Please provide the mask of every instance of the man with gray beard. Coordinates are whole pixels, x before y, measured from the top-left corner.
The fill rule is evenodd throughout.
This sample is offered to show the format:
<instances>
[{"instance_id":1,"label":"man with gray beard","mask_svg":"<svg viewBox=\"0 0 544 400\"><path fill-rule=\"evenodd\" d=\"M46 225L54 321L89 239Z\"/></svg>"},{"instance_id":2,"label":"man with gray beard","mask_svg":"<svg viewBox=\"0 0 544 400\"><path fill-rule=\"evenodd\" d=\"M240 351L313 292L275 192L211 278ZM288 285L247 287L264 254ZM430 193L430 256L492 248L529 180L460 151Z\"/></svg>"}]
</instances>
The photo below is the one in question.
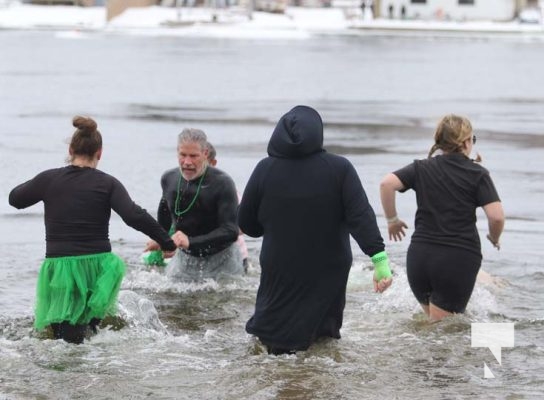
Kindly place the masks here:
<instances>
[{"instance_id":1,"label":"man with gray beard","mask_svg":"<svg viewBox=\"0 0 544 400\"><path fill-rule=\"evenodd\" d=\"M161 177L162 196L158 210L158 220L161 226L167 230L175 231L172 237L179 249L167 267L167 275L174 280L189 281L200 281L206 279L215 279L242 274L243 270L240 252L235 243L239 232L236 220L238 200L234 182L228 174L210 165L207 160L208 150L206 134L202 130L189 128L183 130L179 136L177 149L179 166L165 172ZM155 250L157 246L154 242L149 242L145 250Z\"/></svg>"}]
</instances>

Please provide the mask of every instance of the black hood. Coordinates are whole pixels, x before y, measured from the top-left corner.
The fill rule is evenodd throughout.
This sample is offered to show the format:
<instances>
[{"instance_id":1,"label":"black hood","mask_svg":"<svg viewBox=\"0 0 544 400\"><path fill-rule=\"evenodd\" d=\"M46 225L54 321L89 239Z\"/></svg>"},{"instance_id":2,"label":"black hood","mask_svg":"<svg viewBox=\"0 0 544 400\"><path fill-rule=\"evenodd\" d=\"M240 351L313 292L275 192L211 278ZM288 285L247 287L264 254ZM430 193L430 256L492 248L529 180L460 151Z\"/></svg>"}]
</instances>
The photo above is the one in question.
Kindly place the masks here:
<instances>
[{"instance_id":1,"label":"black hood","mask_svg":"<svg viewBox=\"0 0 544 400\"><path fill-rule=\"evenodd\" d=\"M311 154L323 151L323 123L321 117L316 110L310 107L300 105L295 107L280 118L272 134L267 150L269 156L283 158L297 158L304 157Z\"/></svg>"}]
</instances>

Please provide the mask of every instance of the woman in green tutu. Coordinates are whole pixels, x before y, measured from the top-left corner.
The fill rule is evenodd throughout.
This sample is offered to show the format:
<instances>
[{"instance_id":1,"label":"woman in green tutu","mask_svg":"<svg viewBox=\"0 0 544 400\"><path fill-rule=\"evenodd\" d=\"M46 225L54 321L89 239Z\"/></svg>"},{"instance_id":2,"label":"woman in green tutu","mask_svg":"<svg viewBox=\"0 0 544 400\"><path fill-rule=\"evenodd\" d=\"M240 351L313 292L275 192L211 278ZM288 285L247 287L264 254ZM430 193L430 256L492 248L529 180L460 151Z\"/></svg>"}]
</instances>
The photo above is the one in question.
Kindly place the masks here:
<instances>
[{"instance_id":1,"label":"woman in green tutu","mask_svg":"<svg viewBox=\"0 0 544 400\"><path fill-rule=\"evenodd\" d=\"M125 264L122 259L112 253L108 229L112 209L121 216L125 223L158 242L163 250L172 251L177 247L164 229L143 209L133 202L123 185L114 177L96 169L102 154L102 139L95 120L77 115L73 120L75 129L69 148L70 166L46 170L30 180L14 188L9 195L9 204L21 210L43 200L46 232L46 256L39 274L36 294L35 329L40 330L51 325L55 338L74 343L82 343L89 328L94 331L102 318L114 314L119 290L125 271Z\"/></svg>"}]
</instances>

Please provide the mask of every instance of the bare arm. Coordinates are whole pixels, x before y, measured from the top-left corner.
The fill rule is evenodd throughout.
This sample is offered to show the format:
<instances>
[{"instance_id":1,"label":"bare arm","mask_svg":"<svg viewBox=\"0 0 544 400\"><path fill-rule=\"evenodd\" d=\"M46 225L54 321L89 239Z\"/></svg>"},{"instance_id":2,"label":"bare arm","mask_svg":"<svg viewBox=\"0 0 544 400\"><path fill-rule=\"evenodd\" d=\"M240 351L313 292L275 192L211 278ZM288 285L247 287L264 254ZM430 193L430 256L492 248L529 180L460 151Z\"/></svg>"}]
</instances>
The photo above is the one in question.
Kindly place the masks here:
<instances>
[{"instance_id":1,"label":"bare arm","mask_svg":"<svg viewBox=\"0 0 544 400\"><path fill-rule=\"evenodd\" d=\"M487 236L488 240L498 249L500 249L500 244L499 240L501 235L503 231L505 221L505 217L503 209L501 202L497 201L495 202L489 203L483 206L484 211L488 220L488 224L489 232Z\"/></svg>"},{"instance_id":2,"label":"bare arm","mask_svg":"<svg viewBox=\"0 0 544 400\"><path fill-rule=\"evenodd\" d=\"M388 223L389 240L401 241L405 234L404 230L407 226L404 221L400 220L397 215L395 200L396 198L396 191L404 190L404 185L396 175L389 173L383 179L380 185L380 193L381 201L385 216Z\"/></svg>"}]
</instances>

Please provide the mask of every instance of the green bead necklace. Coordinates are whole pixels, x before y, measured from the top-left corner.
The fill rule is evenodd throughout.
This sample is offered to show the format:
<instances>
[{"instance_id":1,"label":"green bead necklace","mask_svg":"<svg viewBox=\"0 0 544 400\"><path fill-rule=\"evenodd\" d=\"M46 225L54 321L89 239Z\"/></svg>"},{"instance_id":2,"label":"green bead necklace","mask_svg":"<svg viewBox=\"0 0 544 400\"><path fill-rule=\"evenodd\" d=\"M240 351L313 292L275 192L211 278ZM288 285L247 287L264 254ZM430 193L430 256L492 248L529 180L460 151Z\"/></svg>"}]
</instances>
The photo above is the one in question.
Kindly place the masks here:
<instances>
[{"instance_id":1,"label":"green bead necklace","mask_svg":"<svg viewBox=\"0 0 544 400\"><path fill-rule=\"evenodd\" d=\"M196 193L190 203L185 209L181 211L179 210L181 182L182 182L182 174L180 170L180 176L178 182L176 197L175 204L175 211L174 209L175 214L178 218L178 221L186 213L191 210L191 209L195 203L200 191L202 183L207 171L207 165L199 181Z\"/></svg>"}]
</instances>

